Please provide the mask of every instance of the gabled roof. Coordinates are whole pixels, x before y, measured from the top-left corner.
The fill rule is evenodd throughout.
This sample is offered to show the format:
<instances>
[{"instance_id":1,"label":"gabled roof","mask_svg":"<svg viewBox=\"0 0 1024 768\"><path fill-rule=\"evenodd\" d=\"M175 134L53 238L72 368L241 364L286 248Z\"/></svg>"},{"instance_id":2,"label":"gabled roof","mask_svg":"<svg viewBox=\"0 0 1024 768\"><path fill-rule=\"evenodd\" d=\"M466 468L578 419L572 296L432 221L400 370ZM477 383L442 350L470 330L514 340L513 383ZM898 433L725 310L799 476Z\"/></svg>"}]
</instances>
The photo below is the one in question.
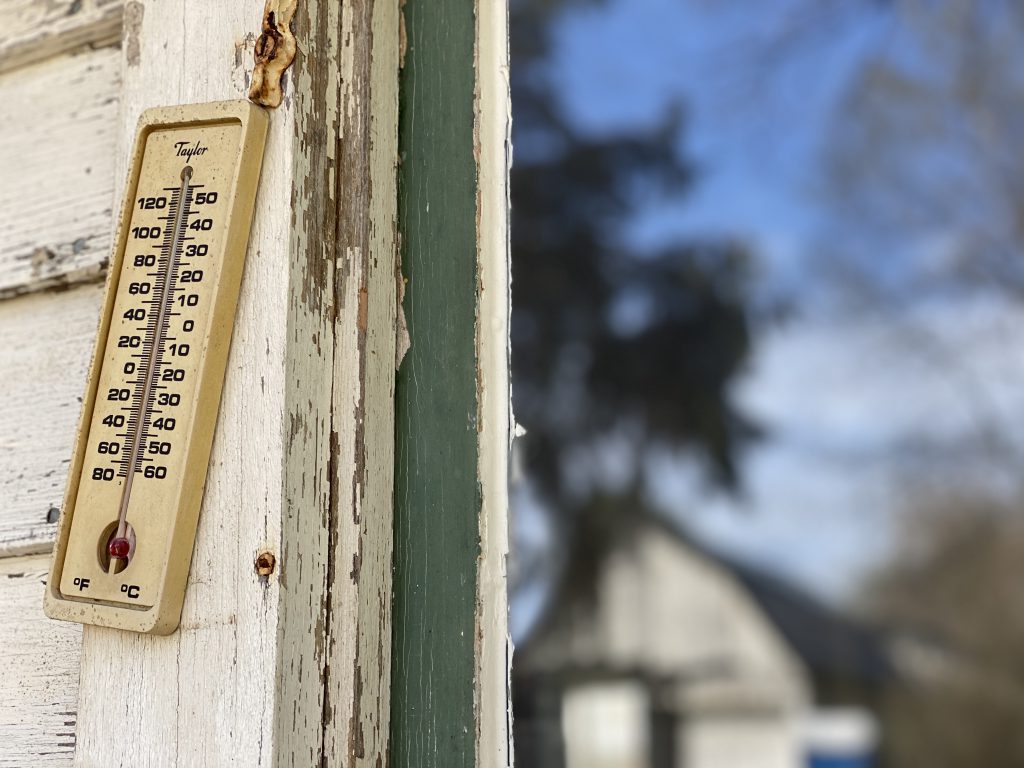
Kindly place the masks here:
<instances>
[{"instance_id":1,"label":"gabled roof","mask_svg":"<svg viewBox=\"0 0 1024 768\"><path fill-rule=\"evenodd\" d=\"M885 640L879 633L821 601L779 576L740 560L719 554L712 556L732 573L779 631L792 649L801 659L816 679L846 680L872 686L884 684L893 677L893 668L885 648Z\"/></svg>"}]
</instances>

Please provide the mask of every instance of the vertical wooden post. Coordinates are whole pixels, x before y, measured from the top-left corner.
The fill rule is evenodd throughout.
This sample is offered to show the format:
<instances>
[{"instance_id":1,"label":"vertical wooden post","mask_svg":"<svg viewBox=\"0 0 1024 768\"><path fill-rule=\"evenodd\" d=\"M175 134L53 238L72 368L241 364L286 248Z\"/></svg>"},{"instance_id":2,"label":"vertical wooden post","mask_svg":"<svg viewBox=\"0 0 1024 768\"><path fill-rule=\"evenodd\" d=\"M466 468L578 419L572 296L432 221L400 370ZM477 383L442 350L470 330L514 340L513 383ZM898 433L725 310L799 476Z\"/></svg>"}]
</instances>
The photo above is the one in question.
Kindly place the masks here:
<instances>
[{"instance_id":1,"label":"vertical wooden post","mask_svg":"<svg viewBox=\"0 0 1024 768\"><path fill-rule=\"evenodd\" d=\"M403 9L407 44L401 82L399 213L405 293L404 307L411 345L399 372L396 407L395 578L391 759L394 766L504 766L510 762L507 675L510 653L507 637L504 567L506 544L506 474L509 440L507 183L508 141L507 19L504 0L408 0Z\"/></svg>"},{"instance_id":2,"label":"vertical wooden post","mask_svg":"<svg viewBox=\"0 0 1024 768\"><path fill-rule=\"evenodd\" d=\"M395 176L399 34L397 1L301 2L294 25L300 53L286 80L284 104L274 111L203 509L180 631L170 637L152 637L90 627L84 631L76 762L80 766L301 766L382 764L387 743L395 310ZM264 0L212 4L204 0L169 2L129 0L125 6L122 116L118 155L125 159L138 113L149 106L245 97ZM264 550L277 558L271 575L258 575L253 561Z\"/></svg>"}]
</instances>

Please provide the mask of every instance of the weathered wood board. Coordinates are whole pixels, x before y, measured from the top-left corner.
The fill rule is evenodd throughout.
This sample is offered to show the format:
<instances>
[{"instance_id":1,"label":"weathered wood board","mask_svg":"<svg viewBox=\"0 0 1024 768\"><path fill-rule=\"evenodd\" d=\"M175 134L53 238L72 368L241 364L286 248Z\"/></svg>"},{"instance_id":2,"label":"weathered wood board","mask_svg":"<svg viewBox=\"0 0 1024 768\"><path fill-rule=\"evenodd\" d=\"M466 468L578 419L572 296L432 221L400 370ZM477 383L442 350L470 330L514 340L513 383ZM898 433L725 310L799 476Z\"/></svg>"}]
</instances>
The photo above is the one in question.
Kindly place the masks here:
<instances>
[{"instance_id":1,"label":"weathered wood board","mask_svg":"<svg viewBox=\"0 0 1024 768\"><path fill-rule=\"evenodd\" d=\"M399 220L402 242L402 273L406 278L405 309L411 345L400 369L396 390L395 558L391 757L393 764L443 768L500 768L510 764L508 668L511 658L505 594L505 556L507 549L507 470L511 423L508 370L509 251L507 231L509 135L507 20L505 3L498 1L435 0L405 4L404 15L408 46L403 70Z\"/></svg>"},{"instance_id":2,"label":"weathered wood board","mask_svg":"<svg viewBox=\"0 0 1024 768\"><path fill-rule=\"evenodd\" d=\"M76 625L53 622L45 617L42 610L43 587L49 567L48 556L0 559L0 605L4 614L0 626L0 648L2 652L2 680L0 684L0 768L55 768L71 765L74 752L81 628Z\"/></svg>"},{"instance_id":3,"label":"weathered wood board","mask_svg":"<svg viewBox=\"0 0 1024 768\"><path fill-rule=\"evenodd\" d=\"M0 668L0 768L71 766L74 760L82 627L52 621L43 616L42 599L56 512L59 507L102 293L99 281L108 249L121 64L116 45L120 38L121 0L0 0L0 147L4 155L0 203L0 353ZM44 290L32 296L19 295L80 280L93 281L66 291Z\"/></svg>"},{"instance_id":4,"label":"weathered wood board","mask_svg":"<svg viewBox=\"0 0 1024 768\"><path fill-rule=\"evenodd\" d=\"M77 421L102 300L102 285L94 282L63 292L46 292L0 301L0 557L33 552L48 552L54 535L56 511L61 505Z\"/></svg>"},{"instance_id":5,"label":"weathered wood board","mask_svg":"<svg viewBox=\"0 0 1024 768\"><path fill-rule=\"evenodd\" d=\"M423 323L410 371L434 371L433 349L458 361L449 378L462 420L405 419L410 449L427 454L442 483L407 495L441 501L450 487L469 505L433 510L453 526L450 562L437 564L434 538L405 551L403 605L416 598L416 573L426 574L436 636L416 637L409 610L400 637L401 702L424 701L422 712L402 713L392 766L409 754L433 764L507 764L504 487L509 421L507 394L507 83L504 2L446 3L433 20L424 4L411 11L417 34L407 51L395 0L344 3L304 0L292 26L300 46L272 125L181 631L166 638L51 622L42 617L41 597L53 525L47 522L61 498L102 291L101 283L135 120L146 106L245 97L264 0L227 4L146 0L0 0L0 145L8 156L5 175L22 183L0 187L0 259L0 605L12 616L0 625L0 668L13 671L0 689L0 766L251 766L382 766L389 760L392 500L396 319L398 68L405 51L436 100L418 95L405 132L417 150L434 154L408 157L409 219L418 218L413 270L429 282L412 288L437 305L423 310L458 343L453 351ZM448 206L459 250L450 264L427 264L439 245L428 234ZM456 473L433 453L445 434L468 459ZM273 574L256 574L254 559L263 550L277 556ZM429 148L434 138L433 125L456 160ZM445 275L458 290L453 305L443 300ZM274 0L278 13L294 0ZM459 583L445 596L447 577Z\"/></svg>"},{"instance_id":6,"label":"weathered wood board","mask_svg":"<svg viewBox=\"0 0 1024 768\"><path fill-rule=\"evenodd\" d=\"M80 279L98 279L109 254L120 73L120 55L118 49L106 48L62 56L0 75L3 107L0 111L0 140L4 155L3 183L0 187L0 290L0 298Z\"/></svg>"},{"instance_id":7,"label":"weathered wood board","mask_svg":"<svg viewBox=\"0 0 1024 768\"><path fill-rule=\"evenodd\" d=\"M218 423L180 629L171 637L145 637L93 627L84 628L76 764L83 766L249 766L376 765L386 749L390 554L391 460L394 359L394 229L397 110L398 5L390 2L344 4L306 0L294 21L300 54L288 75L284 101L273 113ZM245 97L264 4L258 0L216 6L194 0L171 4L151 0L126 6L120 129L115 156L125 158L139 112L150 106ZM275 555L276 567L268 577L257 574L253 561L262 550Z\"/></svg>"},{"instance_id":8,"label":"weathered wood board","mask_svg":"<svg viewBox=\"0 0 1024 768\"><path fill-rule=\"evenodd\" d=\"M89 626L84 627L76 766L173 766L271 765L275 759L274 713L277 704L278 630L283 584L309 592L299 564L286 561L281 549L281 520L285 512L282 473L288 425L285 418L285 355L288 333L293 111L287 104L272 117L218 421L180 628L168 637L146 636ZM149 106L245 98L245 79L232 77L235 66L252 68L251 48L236 51L235 44L257 27L263 3L251 1L219 6L214 14L206 2L133 2L126 15L120 118L115 119L117 178L123 178L139 114ZM278 562L274 574L261 579L253 566L258 552L273 552ZM295 703L300 716L312 716L304 702ZM303 736L312 726L298 722L296 731ZM308 378L315 387L321 379L310 370ZM118 210L122 189L116 189L114 209Z\"/></svg>"},{"instance_id":9,"label":"weathered wood board","mask_svg":"<svg viewBox=\"0 0 1024 768\"><path fill-rule=\"evenodd\" d=\"M0 26L0 73L87 46L95 48L115 44L120 38L123 0L1 0L0 5L0 16L4 22Z\"/></svg>"},{"instance_id":10,"label":"weathered wood board","mask_svg":"<svg viewBox=\"0 0 1024 768\"><path fill-rule=\"evenodd\" d=\"M477 85L475 138L477 162L477 267L479 276L476 345L478 376L478 440L481 504L479 525L481 556L477 581L477 768L503 768L512 764L512 722L510 680L513 648L508 626L507 559L509 548L509 468L511 444L515 430L511 404L510 354L511 261L509 225L512 109L510 87L508 20L506 3L482 1L476 5L476 73Z\"/></svg>"}]
</instances>

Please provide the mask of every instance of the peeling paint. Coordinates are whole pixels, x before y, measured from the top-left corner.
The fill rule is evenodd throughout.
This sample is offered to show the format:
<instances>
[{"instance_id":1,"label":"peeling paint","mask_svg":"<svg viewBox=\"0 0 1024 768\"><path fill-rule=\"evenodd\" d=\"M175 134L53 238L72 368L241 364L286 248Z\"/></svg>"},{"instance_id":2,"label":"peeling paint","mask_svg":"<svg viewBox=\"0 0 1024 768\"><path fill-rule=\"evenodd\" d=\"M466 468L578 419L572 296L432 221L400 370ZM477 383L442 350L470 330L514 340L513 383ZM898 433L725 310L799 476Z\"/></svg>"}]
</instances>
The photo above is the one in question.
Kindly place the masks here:
<instances>
[{"instance_id":1,"label":"peeling paint","mask_svg":"<svg viewBox=\"0 0 1024 768\"><path fill-rule=\"evenodd\" d=\"M31 254L30 261L33 277L38 277L44 268L58 259L57 254L48 248L41 247L34 250Z\"/></svg>"},{"instance_id":2,"label":"peeling paint","mask_svg":"<svg viewBox=\"0 0 1024 768\"><path fill-rule=\"evenodd\" d=\"M145 8L143 4L137 0L131 0L125 4L123 23L123 43L126 64L130 67L138 67L141 62L141 41L142 27Z\"/></svg>"},{"instance_id":3,"label":"peeling paint","mask_svg":"<svg viewBox=\"0 0 1024 768\"><path fill-rule=\"evenodd\" d=\"M223 675L225 695L235 696L240 677L253 676L244 710L225 710L223 740L208 740L210 760L225 764L224 751L235 748L246 765L313 765L319 735L327 765L381 766L387 743L390 612L391 499L395 277L394 181L397 116L398 13L396 0L334 3L310 0L322 41L296 40L300 65L281 75L282 108L275 115L262 195L264 205L247 267L248 307L243 301L228 379L250 410L235 421L253 444L222 436L207 498L217 507L203 536L220 544L216 555L197 548L196 577L189 590L194 616L182 624L184 637L157 645L96 633L87 641L93 659L84 674L100 692L102 671L118 650L133 661L158 662L139 687L151 694L158 679L167 696L121 703L131 713L132 757L152 747L154 760L171 765L186 759L189 740L210 733L196 709L183 706L197 654L209 654L212 669ZM127 2L120 57L129 68L124 113L148 99L225 98L248 87L249 61L277 62L281 48L274 34L240 36L246 25L221 23L218 13L198 21L177 3ZM27 274L34 258L42 275L33 287L102 278L107 240L63 237L39 240L41 253L19 250L21 272ZM110 698L97 696L88 702L82 760L103 749ZM211 45L224 71L208 73L180 52ZM47 273L66 253L92 259L89 273L67 271L80 263L69 257L60 276ZM184 63L185 86L167 77L161 49ZM228 490L247 500L240 513L224 500ZM45 498L28 511L41 529ZM282 36L282 13L263 19ZM333 574L326 561L348 545ZM273 556L272 565L251 559L257 552ZM243 545L223 547L228 532ZM256 289L266 293L262 304L251 303ZM107 171L94 160L94 177Z\"/></svg>"},{"instance_id":4,"label":"peeling paint","mask_svg":"<svg viewBox=\"0 0 1024 768\"><path fill-rule=\"evenodd\" d=\"M363 691L362 669L357 655L354 661L353 670L353 683L352 696L353 706L351 719L349 725L349 740L348 751L350 756L354 758L365 758L365 740L363 732L363 720L361 716L361 707Z\"/></svg>"},{"instance_id":5,"label":"peeling paint","mask_svg":"<svg viewBox=\"0 0 1024 768\"><path fill-rule=\"evenodd\" d=\"M0 710L3 714L0 741L0 764L7 766L32 766L36 768L71 764L74 758L76 715L74 711L79 694L78 669L81 651L81 628L73 625L42 621L37 618L39 597L49 558L45 555L0 559L0 602L3 606L4 620L0 626L0 645L4 650L3 683L0 687Z\"/></svg>"},{"instance_id":6,"label":"peeling paint","mask_svg":"<svg viewBox=\"0 0 1024 768\"><path fill-rule=\"evenodd\" d=\"M234 43L234 60L231 73L231 80L235 91L241 94L247 94L251 83L255 56L254 52L257 38L254 33L248 33Z\"/></svg>"},{"instance_id":7,"label":"peeling paint","mask_svg":"<svg viewBox=\"0 0 1024 768\"><path fill-rule=\"evenodd\" d=\"M477 309L475 335L477 358L478 481L482 500L479 524L480 555L477 572L475 634L476 669L475 684L476 765L482 768L498 768L513 764L510 673L513 649L508 627L506 556L508 552L508 466L514 429L509 372L509 338L511 295L509 235L509 183L511 152L511 116L507 14L502 5L476 0L476 37L474 49L475 90L474 153L477 169Z\"/></svg>"},{"instance_id":8,"label":"peeling paint","mask_svg":"<svg viewBox=\"0 0 1024 768\"><path fill-rule=\"evenodd\" d=\"M400 0L399 5L400 10L399 21L399 70L404 69L405 65L405 60L408 47L408 42L404 10L406 5L407 0Z\"/></svg>"},{"instance_id":9,"label":"peeling paint","mask_svg":"<svg viewBox=\"0 0 1024 768\"><path fill-rule=\"evenodd\" d=\"M396 317L395 330L396 334L395 357L395 370L398 371L403 360L411 347L411 339L408 328L404 306L404 300L407 281L402 271L402 263L401 248L400 243L396 246L395 269L396 297Z\"/></svg>"}]
</instances>

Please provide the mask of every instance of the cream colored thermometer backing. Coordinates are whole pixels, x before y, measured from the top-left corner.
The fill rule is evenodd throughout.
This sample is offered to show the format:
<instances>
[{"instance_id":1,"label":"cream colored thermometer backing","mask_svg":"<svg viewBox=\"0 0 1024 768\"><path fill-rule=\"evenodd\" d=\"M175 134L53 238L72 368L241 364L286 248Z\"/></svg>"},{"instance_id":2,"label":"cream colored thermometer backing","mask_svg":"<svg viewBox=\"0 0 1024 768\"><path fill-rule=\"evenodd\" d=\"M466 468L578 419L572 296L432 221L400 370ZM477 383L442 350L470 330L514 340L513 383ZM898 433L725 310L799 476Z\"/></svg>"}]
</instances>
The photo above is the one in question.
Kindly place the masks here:
<instances>
[{"instance_id":1,"label":"cream colored thermometer backing","mask_svg":"<svg viewBox=\"0 0 1024 768\"><path fill-rule=\"evenodd\" d=\"M48 616L145 632L167 633L175 629L179 621L215 427L267 127L266 113L245 101L153 109L142 116L120 222L119 232L65 501L46 600Z\"/></svg>"}]
</instances>

